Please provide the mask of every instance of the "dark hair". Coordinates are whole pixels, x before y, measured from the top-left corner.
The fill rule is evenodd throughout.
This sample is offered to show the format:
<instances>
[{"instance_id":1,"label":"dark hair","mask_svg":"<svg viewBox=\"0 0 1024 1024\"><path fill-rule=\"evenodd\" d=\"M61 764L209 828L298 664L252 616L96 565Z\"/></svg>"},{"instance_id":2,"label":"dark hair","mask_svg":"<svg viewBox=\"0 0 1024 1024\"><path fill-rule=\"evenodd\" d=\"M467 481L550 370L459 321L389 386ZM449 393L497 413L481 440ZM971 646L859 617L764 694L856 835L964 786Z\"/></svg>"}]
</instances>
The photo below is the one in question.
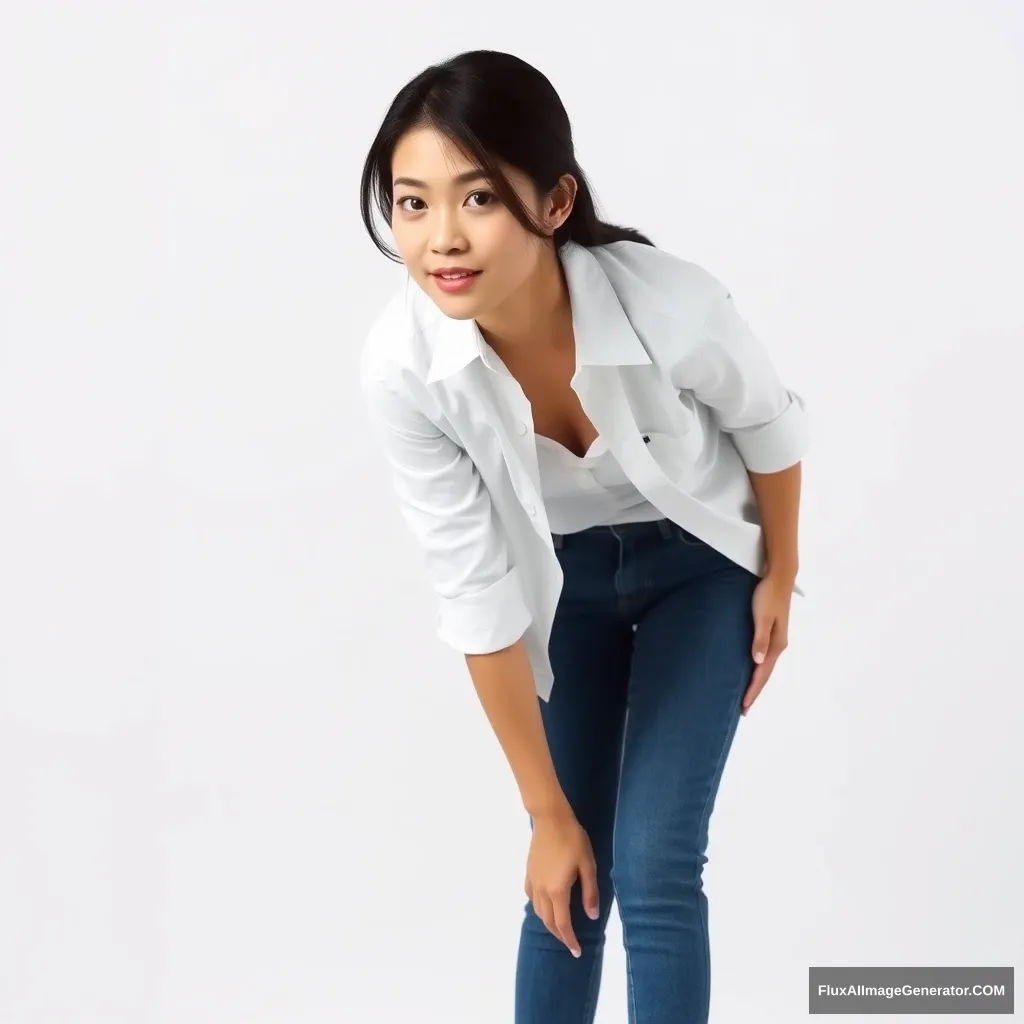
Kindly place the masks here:
<instances>
[{"instance_id":1,"label":"dark hair","mask_svg":"<svg viewBox=\"0 0 1024 1024\"><path fill-rule=\"evenodd\" d=\"M391 259L398 259L378 235L372 216L374 202L390 227L393 201L391 157L399 140L408 130L425 126L450 139L485 171L497 195L523 227L538 237L549 237L536 223L495 161L500 160L530 177L542 197L555 188L562 174L571 174L579 184L569 218L555 230L553 240L557 249L570 240L588 247L627 239L653 246L653 242L636 230L599 220L592 190L576 160L570 122L558 94L547 78L530 64L510 54L492 50L467 51L424 69L399 91L388 110L366 157L360 185L360 207L363 221L376 247Z\"/></svg>"}]
</instances>

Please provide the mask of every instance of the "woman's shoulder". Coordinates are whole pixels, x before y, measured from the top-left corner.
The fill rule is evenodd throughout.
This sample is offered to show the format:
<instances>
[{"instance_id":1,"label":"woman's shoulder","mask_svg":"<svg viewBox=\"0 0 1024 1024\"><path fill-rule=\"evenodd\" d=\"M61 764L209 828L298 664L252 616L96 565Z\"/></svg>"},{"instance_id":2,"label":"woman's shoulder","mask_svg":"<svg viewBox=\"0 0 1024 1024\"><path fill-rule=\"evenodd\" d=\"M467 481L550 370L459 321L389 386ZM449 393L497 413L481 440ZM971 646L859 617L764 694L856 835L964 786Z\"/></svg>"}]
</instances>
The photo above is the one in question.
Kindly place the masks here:
<instances>
[{"instance_id":1,"label":"woman's shoulder","mask_svg":"<svg viewBox=\"0 0 1024 1024\"><path fill-rule=\"evenodd\" d=\"M725 292L725 285L703 265L660 248L631 240L623 240L592 248L592 252L601 265L624 307L632 305L655 309L666 316L688 318L695 311L702 310L712 298Z\"/></svg>"}]
</instances>

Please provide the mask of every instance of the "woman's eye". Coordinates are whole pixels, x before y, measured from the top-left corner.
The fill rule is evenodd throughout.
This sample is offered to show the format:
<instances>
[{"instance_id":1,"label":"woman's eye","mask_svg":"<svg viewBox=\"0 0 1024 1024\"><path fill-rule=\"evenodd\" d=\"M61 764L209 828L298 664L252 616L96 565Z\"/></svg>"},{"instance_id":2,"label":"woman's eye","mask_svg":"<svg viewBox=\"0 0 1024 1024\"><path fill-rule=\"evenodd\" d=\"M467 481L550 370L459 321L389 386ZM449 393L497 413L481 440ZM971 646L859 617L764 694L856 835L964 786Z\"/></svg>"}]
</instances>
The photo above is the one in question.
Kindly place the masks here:
<instances>
[{"instance_id":1,"label":"woman's eye","mask_svg":"<svg viewBox=\"0 0 1024 1024\"><path fill-rule=\"evenodd\" d=\"M472 193L467 198L467 202L477 197L485 197L483 202L470 204L475 208L481 208L487 205L493 205L496 200L495 194L486 190L479 190ZM420 197L412 196L406 196L396 200L396 206L406 212L413 213L421 211L422 207L410 207L403 204L408 203L422 203L423 201Z\"/></svg>"}]
</instances>

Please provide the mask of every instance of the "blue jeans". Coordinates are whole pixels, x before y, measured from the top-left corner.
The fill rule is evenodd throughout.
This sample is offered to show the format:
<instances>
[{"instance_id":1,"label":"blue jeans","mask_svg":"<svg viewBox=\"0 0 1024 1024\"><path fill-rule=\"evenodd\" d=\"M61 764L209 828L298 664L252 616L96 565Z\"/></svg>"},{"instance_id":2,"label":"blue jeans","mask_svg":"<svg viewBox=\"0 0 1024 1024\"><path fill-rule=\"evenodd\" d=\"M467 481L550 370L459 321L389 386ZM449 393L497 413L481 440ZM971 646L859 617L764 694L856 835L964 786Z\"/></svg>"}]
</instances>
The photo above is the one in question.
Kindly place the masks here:
<instances>
[{"instance_id":1,"label":"blue jeans","mask_svg":"<svg viewBox=\"0 0 1024 1024\"><path fill-rule=\"evenodd\" d=\"M600 898L600 919L592 921L583 910L578 880L571 893L571 920L583 955L578 959L545 926L528 901L522 925L515 980L515 1024L593 1024L601 976L605 929L614 895L622 925L627 967L628 1019L631 1024L706 1024L709 1012L710 968L707 900L701 885L709 822L722 773L740 717L741 701L754 670L751 598L759 578L667 519L596 527L553 538L565 576L549 647L555 679L550 701L539 703L559 782L594 849Z\"/></svg>"}]
</instances>

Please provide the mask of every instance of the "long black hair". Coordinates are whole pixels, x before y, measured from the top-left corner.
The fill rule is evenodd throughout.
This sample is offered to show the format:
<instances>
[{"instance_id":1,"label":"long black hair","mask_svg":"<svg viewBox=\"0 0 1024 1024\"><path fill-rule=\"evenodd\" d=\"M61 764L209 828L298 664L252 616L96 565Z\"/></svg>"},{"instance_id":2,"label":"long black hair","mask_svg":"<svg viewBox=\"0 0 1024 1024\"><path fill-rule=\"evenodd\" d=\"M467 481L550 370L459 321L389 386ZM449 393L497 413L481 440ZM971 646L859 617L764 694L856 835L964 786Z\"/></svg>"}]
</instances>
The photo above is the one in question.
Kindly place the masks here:
<instances>
[{"instance_id":1,"label":"long black hair","mask_svg":"<svg viewBox=\"0 0 1024 1024\"><path fill-rule=\"evenodd\" d=\"M409 129L427 127L450 139L485 171L498 197L526 230L539 237L549 237L534 221L496 161L501 160L529 177L542 197L554 189L563 174L571 174L579 184L569 218L555 230L553 238L556 250L569 240L588 247L627 239L653 246L653 241L634 229L604 222L598 218L592 189L577 162L569 119L556 90L544 75L524 60L500 51L482 49L464 52L423 70L398 92L385 116L365 159L360 188L361 217L376 247L393 261L402 262L378 234L372 215L375 204L390 227L393 201L391 157L399 140Z\"/></svg>"}]
</instances>

